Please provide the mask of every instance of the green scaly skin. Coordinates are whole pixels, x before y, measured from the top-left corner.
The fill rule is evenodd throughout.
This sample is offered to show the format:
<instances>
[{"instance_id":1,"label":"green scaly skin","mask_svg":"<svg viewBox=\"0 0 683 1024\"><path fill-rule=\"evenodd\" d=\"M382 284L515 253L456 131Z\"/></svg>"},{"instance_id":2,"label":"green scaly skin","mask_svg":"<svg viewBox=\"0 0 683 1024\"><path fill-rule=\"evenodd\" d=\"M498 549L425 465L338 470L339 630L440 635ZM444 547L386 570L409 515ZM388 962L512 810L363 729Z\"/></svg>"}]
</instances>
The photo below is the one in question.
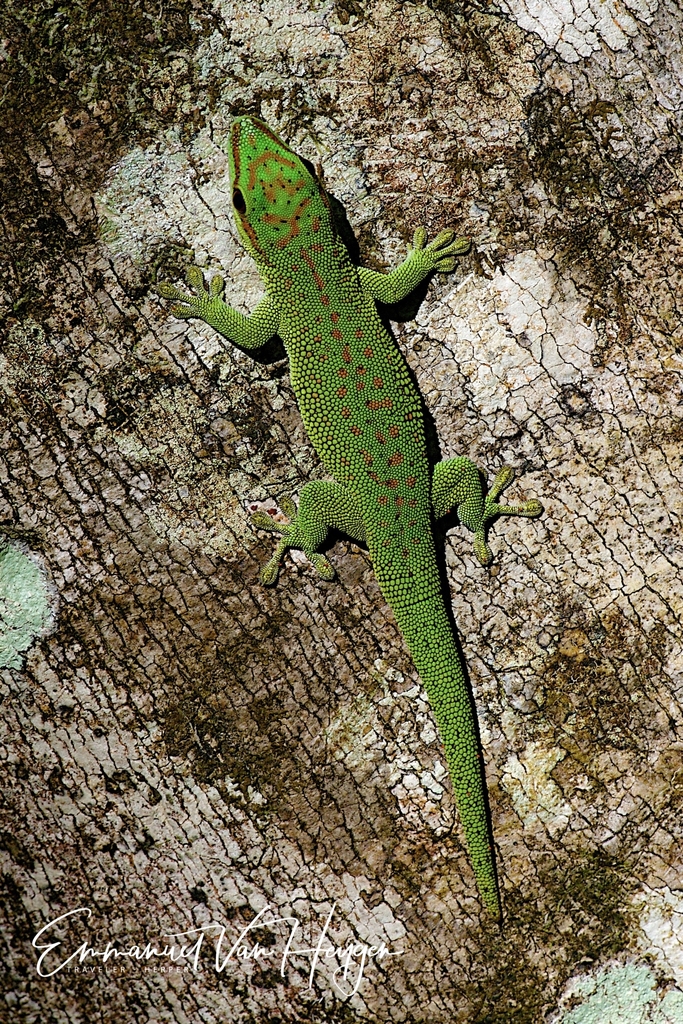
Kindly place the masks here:
<instances>
[{"instance_id":1,"label":"green scaly skin","mask_svg":"<svg viewBox=\"0 0 683 1024\"><path fill-rule=\"evenodd\" d=\"M241 116L232 124L229 151L235 220L242 240L259 267L267 294L249 318L222 302L223 280L214 276L207 292L200 269L192 268L187 277L196 294L189 297L168 283L160 286L161 295L181 302L171 310L178 317L199 317L244 349L257 349L278 333L290 359L291 380L309 436L333 482L312 481L302 489L298 511L289 497L280 503L291 524L278 524L263 512L252 516L253 524L282 534L276 553L260 574L264 584L274 584L286 549L302 548L322 578L330 579L335 575L329 561L317 551L332 526L367 545L382 593L391 607L428 694L444 746L456 801L482 902L498 918L500 903L486 804L484 773L473 708L441 591L431 521L456 507L461 522L474 533L475 552L483 565L492 559L485 537L486 521L499 514L539 515L543 508L535 499L517 507L498 504L496 500L515 474L505 466L485 497L477 468L464 457L429 466L421 401L404 358L379 318L374 300L393 304L407 295L432 271L450 272L470 243L445 229L427 246L425 229L417 229L407 261L389 275L354 266L334 226L326 192L311 164L301 159L259 119Z\"/></svg>"}]
</instances>

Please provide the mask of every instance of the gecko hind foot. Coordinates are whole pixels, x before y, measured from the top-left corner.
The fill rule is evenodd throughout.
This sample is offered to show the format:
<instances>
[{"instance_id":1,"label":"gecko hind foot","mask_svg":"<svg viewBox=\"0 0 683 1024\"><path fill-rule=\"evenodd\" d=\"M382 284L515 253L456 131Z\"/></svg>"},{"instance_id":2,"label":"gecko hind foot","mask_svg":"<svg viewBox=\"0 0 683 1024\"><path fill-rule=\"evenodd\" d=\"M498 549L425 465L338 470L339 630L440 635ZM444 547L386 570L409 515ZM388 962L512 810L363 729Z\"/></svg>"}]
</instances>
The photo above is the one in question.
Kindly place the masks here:
<instances>
[{"instance_id":1,"label":"gecko hind foot","mask_svg":"<svg viewBox=\"0 0 683 1024\"><path fill-rule=\"evenodd\" d=\"M311 543L300 523L300 512L291 498L285 495L279 500L280 507L290 521L286 524L273 520L269 514L262 511L255 511L250 518L252 525L270 532L275 532L282 535L273 556L260 571L259 576L262 583L268 587L276 583L284 554L290 547L302 550L322 579L329 581L333 580L335 576L334 568L326 557L312 549L317 545Z\"/></svg>"},{"instance_id":2,"label":"gecko hind foot","mask_svg":"<svg viewBox=\"0 0 683 1024\"><path fill-rule=\"evenodd\" d=\"M498 472L491 488L484 501L484 523L497 515L518 515L530 518L534 518L542 514L544 510L541 502L536 499L530 499L518 505L505 505L498 503L497 499L513 480L515 476L514 468L506 465Z\"/></svg>"}]
</instances>

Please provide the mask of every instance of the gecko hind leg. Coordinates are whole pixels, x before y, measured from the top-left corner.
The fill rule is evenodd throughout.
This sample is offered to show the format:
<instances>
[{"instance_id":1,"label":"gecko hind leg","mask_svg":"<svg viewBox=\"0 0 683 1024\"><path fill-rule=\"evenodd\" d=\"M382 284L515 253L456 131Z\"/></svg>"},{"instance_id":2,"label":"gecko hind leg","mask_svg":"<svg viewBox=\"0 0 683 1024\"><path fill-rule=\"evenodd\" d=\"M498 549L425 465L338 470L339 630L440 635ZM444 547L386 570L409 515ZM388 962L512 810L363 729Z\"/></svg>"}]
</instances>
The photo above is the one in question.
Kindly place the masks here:
<instances>
[{"instance_id":1,"label":"gecko hind leg","mask_svg":"<svg viewBox=\"0 0 683 1024\"><path fill-rule=\"evenodd\" d=\"M489 565L493 556L485 536L487 523L497 515L519 515L527 517L538 517L543 511L543 507L537 499L531 499L519 505L503 505L498 502L501 493L514 479L515 473L513 468L505 465L498 473L489 492L485 495L479 471L474 463L464 457L457 457L435 465L432 486L432 503L435 515L441 517L455 508L461 523L474 533L474 548L476 556L482 565Z\"/></svg>"},{"instance_id":2,"label":"gecko hind leg","mask_svg":"<svg viewBox=\"0 0 683 1024\"><path fill-rule=\"evenodd\" d=\"M282 535L273 556L261 570L260 579L264 585L274 585L285 553L290 547L302 550L321 578L330 581L336 574L329 560L316 550L324 543L330 528L335 528L360 541L365 540L365 531L360 512L354 495L340 484L324 481L312 481L301 490L298 511L292 499L286 496L280 499L280 508L290 520L289 524L275 522L266 512L256 512L250 517L253 525Z\"/></svg>"}]
</instances>

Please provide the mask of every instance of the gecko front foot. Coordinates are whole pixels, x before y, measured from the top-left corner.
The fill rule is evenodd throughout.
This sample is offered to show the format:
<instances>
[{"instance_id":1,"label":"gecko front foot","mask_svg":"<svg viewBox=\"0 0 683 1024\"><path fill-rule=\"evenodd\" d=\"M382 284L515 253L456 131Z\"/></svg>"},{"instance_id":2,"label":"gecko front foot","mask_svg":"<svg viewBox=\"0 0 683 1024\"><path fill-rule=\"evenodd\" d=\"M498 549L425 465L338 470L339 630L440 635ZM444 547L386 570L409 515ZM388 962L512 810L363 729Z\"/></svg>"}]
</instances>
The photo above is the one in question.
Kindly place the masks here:
<instances>
[{"instance_id":1,"label":"gecko front foot","mask_svg":"<svg viewBox=\"0 0 683 1024\"><path fill-rule=\"evenodd\" d=\"M158 293L163 297L182 303L171 308L171 313L178 318L188 318L197 317L211 323L211 314L216 312L217 307L223 307L222 296L225 284L224 279L219 275L213 275L207 290L203 272L198 266L191 266L187 272L188 285L195 291L196 295L188 295L169 282L160 282L157 286Z\"/></svg>"},{"instance_id":2,"label":"gecko front foot","mask_svg":"<svg viewBox=\"0 0 683 1024\"><path fill-rule=\"evenodd\" d=\"M255 511L250 518L252 525L282 535L273 556L262 569L259 575L262 583L269 587L276 583L284 554L290 548L302 549L321 578L330 581L334 579L335 573L331 564L324 556L312 549L319 544L311 543L316 539L321 542L319 538L311 537L310 533L300 521L301 515L291 498L284 496L280 499L280 507L290 521L288 524L278 522L272 519L269 514L262 511Z\"/></svg>"},{"instance_id":3,"label":"gecko front foot","mask_svg":"<svg viewBox=\"0 0 683 1024\"><path fill-rule=\"evenodd\" d=\"M458 237L453 229L443 229L432 242L425 246L427 234L425 227L418 227L414 234L412 246L409 252L409 256L424 263L426 273L433 270L440 272L448 272L453 270L456 264L456 257L465 253L470 249L470 240L465 237Z\"/></svg>"}]
</instances>

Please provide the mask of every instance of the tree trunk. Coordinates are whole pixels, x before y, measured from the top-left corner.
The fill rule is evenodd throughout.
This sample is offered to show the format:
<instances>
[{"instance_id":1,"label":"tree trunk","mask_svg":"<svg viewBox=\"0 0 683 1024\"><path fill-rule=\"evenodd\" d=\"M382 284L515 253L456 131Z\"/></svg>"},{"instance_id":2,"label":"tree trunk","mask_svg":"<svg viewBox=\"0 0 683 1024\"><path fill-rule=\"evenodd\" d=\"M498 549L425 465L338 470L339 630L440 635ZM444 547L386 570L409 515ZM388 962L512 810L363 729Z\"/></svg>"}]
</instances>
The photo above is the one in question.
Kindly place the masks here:
<instances>
[{"instance_id":1,"label":"tree trunk","mask_svg":"<svg viewBox=\"0 0 683 1024\"><path fill-rule=\"evenodd\" d=\"M681 701L681 197L681 7L670 0L590 0L580 9L558 1L309 3L131 4L22 5L10 0L2 17L3 223L0 514L4 926L7 1022L92 1022L535 1022L683 1021ZM181 280L190 263L226 273L228 302L248 312L263 290L232 224L225 137L233 115L256 112L323 172L356 234L363 264L388 270L402 259L415 227L455 227L474 242L454 273L434 279L416 316L393 327L421 389L443 456L468 455L492 478L503 463L519 472L508 499L540 498L546 509L540 520L501 519L490 532L494 565L482 569L462 527L439 533L460 640L478 710L504 910L502 930L486 914L476 893L431 708L362 549L340 537L328 552L339 579L322 583L302 554L289 555L277 587L266 590L257 577L275 542L249 524L252 507L269 510L323 472L302 426L278 343L253 358L197 321L177 321L154 292L155 280Z\"/></svg>"}]
</instances>

